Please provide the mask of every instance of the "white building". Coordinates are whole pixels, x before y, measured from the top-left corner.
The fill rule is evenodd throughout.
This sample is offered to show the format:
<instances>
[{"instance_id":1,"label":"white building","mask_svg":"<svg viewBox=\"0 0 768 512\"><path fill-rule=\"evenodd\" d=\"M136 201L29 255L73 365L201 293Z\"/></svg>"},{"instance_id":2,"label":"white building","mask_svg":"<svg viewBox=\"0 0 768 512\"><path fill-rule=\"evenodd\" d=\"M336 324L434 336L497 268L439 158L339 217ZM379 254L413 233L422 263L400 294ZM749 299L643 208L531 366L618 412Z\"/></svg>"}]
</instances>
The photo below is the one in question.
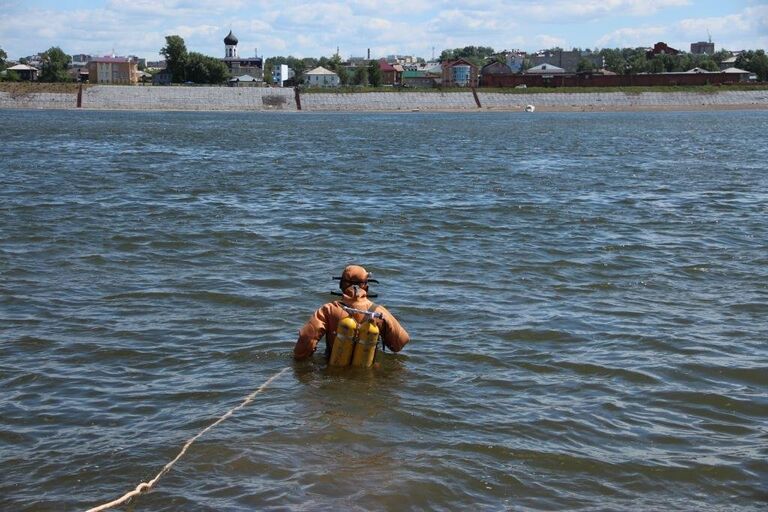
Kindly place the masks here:
<instances>
[{"instance_id":1,"label":"white building","mask_svg":"<svg viewBox=\"0 0 768 512\"><path fill-rule=\"evenodd\" d=\"M532 67L524 71L525 74L537 74L546 75L557 74L561 74L565 73L565 69L548 63L544 63L537 66Z\"/></svg>"},{"instance_id":2,"label":"white building","mask_svg":"<svg viewBox=\"0 0 768 512\"><path fill-rule=\"evenodd\" d=\"M295 76L294 70L290 68L285 64L280 64L274 68L273 75L273 82L279 86L279 87L283 87L285 81L289 80Z\"/></svg>"},{"instance_id":3,"label":"white building","mask_svg":"<svg viewBox=\"0 0 768 512\"><path fill-rule=\"evenodd\" d=\"M305 74L307 85L314 87L338 87L340 84L340 80L337 74L321 66L310 71Z\"/></svg>"}]
</instances>

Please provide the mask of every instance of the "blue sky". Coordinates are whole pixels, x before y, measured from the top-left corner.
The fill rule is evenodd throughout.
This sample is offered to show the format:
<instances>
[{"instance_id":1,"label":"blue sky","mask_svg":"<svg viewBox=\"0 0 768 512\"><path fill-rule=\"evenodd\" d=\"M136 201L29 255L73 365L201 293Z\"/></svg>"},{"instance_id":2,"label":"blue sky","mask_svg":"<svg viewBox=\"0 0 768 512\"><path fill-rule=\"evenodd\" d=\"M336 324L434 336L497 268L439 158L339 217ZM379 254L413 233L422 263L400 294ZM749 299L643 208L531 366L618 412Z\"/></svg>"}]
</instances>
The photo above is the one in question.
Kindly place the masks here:
<instances>
[{"instance_id":1,"label":"blue sky","mask_svg":"<svg viewBox=\"0 0 768 512\"><path fill-rule=\"evenodd\" d=\"M12 58L25 57L58 45L67 53L134 55L156 60L166 35L182 35L189 50L223 58L223 39L231 28L239 40L239 55L320 57L333 55L338 47L342 57L365 56L369 48L372 57L400 54L428 58L444 49L473 45L532 51L556 46L587 48L648 47L661 40L675 48L688 51L692 42L712 39L717 50L768 49L768 0L347 0L22 0L0 0L0 47Z\"/></svg>"}]
</instances>

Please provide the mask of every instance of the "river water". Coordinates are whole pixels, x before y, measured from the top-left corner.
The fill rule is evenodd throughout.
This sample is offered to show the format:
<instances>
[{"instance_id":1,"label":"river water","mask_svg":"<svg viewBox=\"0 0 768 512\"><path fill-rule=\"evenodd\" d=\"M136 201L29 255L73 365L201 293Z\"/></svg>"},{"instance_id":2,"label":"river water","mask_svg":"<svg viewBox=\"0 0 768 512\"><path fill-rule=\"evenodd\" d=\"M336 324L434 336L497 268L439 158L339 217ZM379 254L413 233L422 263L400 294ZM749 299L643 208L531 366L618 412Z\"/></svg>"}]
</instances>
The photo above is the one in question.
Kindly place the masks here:
<instances>
[{"instance_id":1,"label":"river water","mask_svg":"<svg viewBox=\"0 0 768 512\"><path fill-rule=\"evenodd\" d=\"M0 510L82 510L113 500L155 476L191 438L285 368L253 401L195 441L152 491L131 501L130 511L346 510L764 510L768 501L768 193L768 112L387 114L143 113L76 111L0 111ZM344 264L363 263L379 280L379 298L407 327L413 340L400 354L382 353L375 371L340 372L327 369L320 350L311 362L293 363L291 352L298 328L326 300Z\"/></svg>"}]
</instances>

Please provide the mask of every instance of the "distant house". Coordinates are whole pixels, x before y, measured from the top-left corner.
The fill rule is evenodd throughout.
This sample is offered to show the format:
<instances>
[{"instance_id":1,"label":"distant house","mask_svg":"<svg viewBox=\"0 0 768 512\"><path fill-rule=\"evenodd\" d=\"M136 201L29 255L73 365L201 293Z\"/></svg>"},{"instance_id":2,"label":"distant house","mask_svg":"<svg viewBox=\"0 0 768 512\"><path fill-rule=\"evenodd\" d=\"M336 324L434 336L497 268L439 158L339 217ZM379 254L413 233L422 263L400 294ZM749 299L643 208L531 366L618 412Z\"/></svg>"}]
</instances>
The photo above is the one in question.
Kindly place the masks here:
<instances>
[{"instance_id":1,"label":"distant house","mask_svg":"<svg viewBox=\"0 0 768 512\"><path fill-rule=\"evenodd\" d=\"M228 85L232 87L252 87L261 85L261 81L256 79L256 78L246 74L238 77L233 77L228 81Z\"/></svg>"},{"instance_id":2,"label":"distant house","mask_svg":"<svg viewBox=\"0 0 768 512\"><path fill-rule=\"evenodd\" d=\"M721 71L722 70L724 70L728 68L734 67L738 58L737 54L732 56L728 58L723 60L720 64Z\"/></svg>"},{"instance_id":3,"label":"distant house","mask_svg":"<svg viewBox=\"0 0 768 512\"><path fill-rule=\"evenodd\" d=\"M447 61L442 64L442 85L449 87L453 86L458 87L477 87L478 83L478 68L471 62L462 58L454 61Z\"/></svg>"},{"instance_id":4,"label":"distant house","mask_svg":"<svg viewBox=\"0 0 768 512\"><path fill-rule=\"evenodd\" d=\"M518 73L521 71L525 61L526 55L524 52L518 51L508 52L505 55L505 59L507 66L509 66L513 73Z\"/></svg>"},{"instance_id":5,"label":"distant house","mask_svg":"<svg viewBox=\"0 0 768 512\"><path fill-rule=\"evenodd\" d=\"M558 67L563 68L565 72L577 72L580 64L583 59L592 64L592 68L600 68L604 65L602 55L595 53L575 50L571 51L557 50L548 50L529 55L530 65L534 67L544 64L552 65Z\"/></svg>"},{"instance_id":6,"label":"distant house","mask_svg":"<svg viewBox=\"0 0 768 512\"><path fill-rule=\"evenodd\" d=\"M383 58L379 60L379 68L381 72L382 80L382 85L399 85L401 82L404 69L400 64L389 64L386 59Z\"/></svg>"},{"instance_id":7,"label":"distant house","mask_svg":"<svg viewBox=\"0 0 768 512\"><path fill-rule=\"evenodd\" d=\"M295 71L287 66L287 64L281 64L275 66L273 70L273 82L280 87L284 87L285 82L289 80L295 76Z\"/></svg>"},{"instance_id":8,"label":"distant house","mask_svg":"<svg viewBox=\"0 0 768 512\"><path fill-rule=\"evenodd\" d=\"M657 55L676 55L680 53L680 51L676 49L669 47L666 43L662 42L657 42L654 47L646 52L646 57L650 59Z\"/></svg>"},{"instance_id":9,"label":"distant house","mask_svg":"<svg viewBox=\"0 0 768 512\"><path fill-rule=\"evenodd\" d=\"M732 76L736 80L740 82L744 82L752 80L756 80L756 76L749 71L733 67L722 70L722 73L729 75L729 79Z\"/></svg>"},{"instance_id":10,"label":"distant house","mask_svg":"<svg viewBox=\"0 0 768 512\"><path fill-rule=\"evenodd\" d=\"M482 67L480 71L480 77L481 85L486 86L494 86L501 82L495 79L496 77L509 76L514 74L514 73L510 66L505 63L497 62L492 62Z\"/></svg>"},{"instance_id":11,"label":"distant house","mask_svg":"<svg viewBox=\"0 0 768 512\"><path fill-rule=\"evenodd\" d=\"M23 64L19 64L5 69L6 71L13 72L17 74L21 80L26 81L36 81L38 77L39 70L37 68L27 65Z\"/></svg>"},{"instance_id":12,"label":"distant house","mask_svg":"<svg viewBox=\"0 0 768 512\"><path fill-rule=\"evenodd\" d=\"M701 42L691 43L690 48L690 53L695 54L702 54L713 55L715 52L715 47L714 42L708 41L706 42Z\"/></svg>"},{"instance_id":13,"label":"distant house","mask_svg":"<svg viewBox=\"0 0 768 512\"><path fill-rule=\"evenodd\" d=\"M335 73L321 66L320 66L305 73L306 82L309 86L316 87L338 87L340 83L339 76Z\"/></svg>"},{"instance_id":14,"label":"distant house","mask_svg":"<svg viewBox=\"0 0 768 512\"><path fill-rule=\"evenodd\" d=\"M685 72L687 73L692 74L710 73L711 72L707 70L702 68L696 67L693 68Z\"/></svg>"},{"instance_id":15,"label":"distant house","mask_svg":"<svg viewBox=\"0 0 768 512\"><path fill-rule=\"evenodd\" d=\"M436 86L436 76L423 70L404 70L402 76L402 85L408 87L430 88Z\"/></svg>"},{"instance_id":16,"label":"distant house","mask_svg":"<svg viewBox=\"0 0 768 512\"><path fill-rule=\"evenodd\" d=\"M139 79L137 62L132 59L126 57L106 56L93 58L88 63L88 72L90 83L107 84L137 84Z\"/></svg>"},{"instance_id":17,"label":"distant house","mask_svg":"<svg viewBox=\"0 0 768 512\"><path fill-rule=\"evenodd\" d=\"M532 67L524 71L525 74L547 75L560 74L565 74L565 69L548 63L544 63L539 65Z\"/></svg>"},{"instance_id":18,"label":"distant house","mask_svg":"<svg viewBox=\"0 0 768 512\"><path fill-rule=\"evenodd\" d=\"M152 81L152 85L170 85L173 80L173 75L170 69L166 68L161 70L153 76Z\"/></svg>"}]
</instances>

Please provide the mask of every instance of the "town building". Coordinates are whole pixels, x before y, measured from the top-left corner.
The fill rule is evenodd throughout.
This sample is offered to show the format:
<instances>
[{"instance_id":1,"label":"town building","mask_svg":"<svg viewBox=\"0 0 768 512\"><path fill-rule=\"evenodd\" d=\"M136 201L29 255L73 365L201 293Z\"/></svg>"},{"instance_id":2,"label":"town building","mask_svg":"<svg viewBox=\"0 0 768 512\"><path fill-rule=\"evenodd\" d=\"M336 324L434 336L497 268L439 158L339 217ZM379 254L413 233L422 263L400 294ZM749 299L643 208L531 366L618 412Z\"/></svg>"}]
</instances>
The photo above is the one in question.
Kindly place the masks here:
<instances>
[{"instance_id":1,"label":"town building","mask_svg":"<svg viewBox=\"0 0 768 512\"><path fill-rule=\"evenodd\" d=\"M478 68L471 61L462 58L452 61L447 61L442 64L442 78L441 85L447 87L477 87L478 83Z\"/></svg>"},{"instance_id":2,"label":"town building","mask_svg":"<svg viewBox=\"0 0 768 512\"><path fill-rule=\"evenodd\" d=\"M262 81L255 78L251 76L246 74L238 77L232 77L228 82L229 87L252 87L261 85Z\"/></svg>"},{"instance_id":3,"label":"town building","mask_svg":"<svg viewBox=\"0 0 768 512\"><path fill-rule=\"evenodd\" d=\"M676 49L669 47L666 43L662 42L657 42L653 48L649 49L646 53L646 58L650 59L657 55L676 55L680 53L680 51Z\"/></svg>"},{"instance_id":4,"label":"town building","mask_svg":"<svg viewBox=\"0 0 768 512\"><path fill-rule=\"evenodd\" d=\"M691 43L690 48L690 53L699 55L703 54L712 55L715 53L715 47L714 43L710 41L702 42Z\"/></svg>"},{"instance_id":5,"label":"town building","mask_svg":"<svg viewBox=\"0 0 768 512\"><path fill-rule=\"evenodd\" d=\"M504 53L506 65L510 68L513 73L517 73L521 72L524 64L525 63L526 53L518 50Z\"/></svg>"},{"instance_id":6,"label":"town building","mask_svg":"<svg viewBox=\"0 0 768 512\"><path fill-rule=\"evenodd\" d=\"M529 56L530 64L533 67L545 64L551 65L562 68L566 72L574 72L578 71L579 64L584 60L592 64L593 68L600 68L604 66L602 55L588 51L583 51L575 50L571 51L557 50L545 50ZM516 57L520 62L520 66L522 66L522 60L525 56L524 55ZM514 69L512 65L508 63L509 66Z\"/></svg>"},{"instance_id":7,"label":"town building","mask_svg":"<svg viewBox=\"0 0 768 512\"><path fill-rule=\"evenodd\" d=\"M163 68L152 77L152 81L153 85L171 85L173 78L172 71L168 68Z\"/></svg>"},{"instance_id":8,"label":"town building","mask_svg":"<svg viewBox=\"0 0 768 512\"><path fill-rule=\"evenodd\" d=\"M38 77L39 70L35 67L24 64L19 64L6 68L6 72L12 72L18 75L19 79L23 81L36 81Z\"/></svg>"},{"instance_id":9,"label":"town building","mask_svg":"<svg viewBox=\"0 0 768 512\"><path fill-rule=\"evenodd\" d=\"M491 84L496 83L498 78L514 74L511 67L505 63L497 62L491 62L482 67L480 71L481 79L481 85L484 86Z\"/></svg>"},{"instance_id":10,"label":"town building","mask_svg":"<svg viewBox=\"0 0 768 512\"><path fill-rule=\"evenodd\" d=\"M720 69L723 70L733 67L735 67L738 57L739 56L735 54L721 61L720 65Z\"/></svg>"},{"instance_id":11,"label":"town building","mask_svg":"<svg viewBox=\"0 0 768 512\"><path fill-rule=\"evenodd\" d=\"M285 82L295 77L295 72L293 69L289 68L287 64L281 64L274 67L273 74L273 82L280 87L284 87Z\"/></svg>"},{"instance_id":12,"label":"town building","mask_svg":"<svg viewBox=\"0 0 768 512\"><path fill-rule=\"evenodd\" d=\"M757 76L752 72L737 68L732 67L722 70L722 73L729 77L732 77L733 81L740 82L757 81Z\"/></svg>"},{"instance_id":13,"label":"town building","mask_svg":"<svg viewBox=\"0 0 768 512\"><path fill-rule=\"evenodd\" d=\"M91 83L104 84L137 84L139 79L137 62L132 59L127 57L108 56L92 58L88 63L88 79Z\"/></svg>"},{"instance_id":14,"label":"town building","mask_svg":"<svg viewBox=\"0 0 768 512\"><path fill-rule=\"evenodd\" d=\"M255 78L259 81L263 81L263 59L257 56L251 57L240 57L237 50L238 39L230 29L229 34L224 38L225 54L223 61L226 65L229 71L231 76L236 77L245 75L249 75Z\"/></svg>"},{"instance_id":15,"label":"town building","mask_svg":"<svg viewBox=\"0 0 768 512\"><path fill-rule=\"evenodd\" d=\"M403 68L400 64L391 64L385 59L383 58L379 60L379 67L381 74L382 84L395 86L400 84L402 80Z\"/></svg>"},{"instance_id":16,"label":"town building","mask_svg":"<svg viewBox=\"0 0 768 512\"><path fill-rule=\"evenodd\" d=\"M312 87L338 87L340 83L339 76L335 73L321 66L320 66L305 73L306 84Z\"/></svg>"},{"instance_id":17,"label":"town building","mask_svg":"<svg viewBox=\"0 0 768 512\"><path fill-rule=\"evenodd\" d=\"M524 71L525 74L547 75L562 74L566 73L566 69L547 63L543 63L539 65L534 66Z\"/></svg>"}]
</instances>

